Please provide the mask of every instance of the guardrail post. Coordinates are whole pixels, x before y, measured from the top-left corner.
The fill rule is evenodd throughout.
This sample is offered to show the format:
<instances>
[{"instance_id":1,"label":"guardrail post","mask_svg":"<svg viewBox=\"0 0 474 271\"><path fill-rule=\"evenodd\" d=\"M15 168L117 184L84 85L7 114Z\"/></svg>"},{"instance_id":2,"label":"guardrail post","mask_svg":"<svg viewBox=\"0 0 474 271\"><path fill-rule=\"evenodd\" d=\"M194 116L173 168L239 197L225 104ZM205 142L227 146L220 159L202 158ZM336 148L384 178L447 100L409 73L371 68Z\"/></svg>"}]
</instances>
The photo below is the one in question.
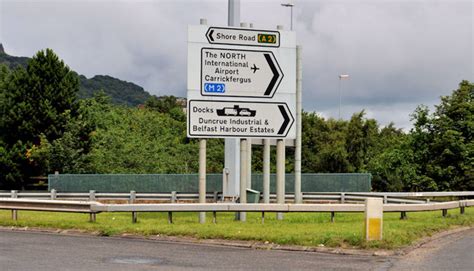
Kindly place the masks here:
<instances>
[{"instance_id":1,"label":"guardrail post","mask_svg":"<svg viewBox=\"0 0 474 271\"><path fill-rule=\"evenodd\" d=\"M89 193L89 201L95 201L96 199L95 190L90 190Z\"/></svg>"},{"instance_id":2,"label":"guardrail post","mask_svg":"<svg viewBox=\"0 0 474 271\"><path fill-rule=\"evenodd\" d=\"M214 191L213 198L214 198L214 202L217 203L218 201L218 194L219 192L218 191Z\"/></svg>"},{"instance_id":3,"label":"guardrail post","mask_svg":"<svg viewBox=\"0 0 474 271\"><path fill-rule=\"evenodd\" d=\"M401 220L406 220L407 218L407 216L406 211L403 211L399 214L401 214L400 217Z\"/></svg>"},{"instance_id":4,"label":"guardrail post","mask_svg":"<svg viewBox=\"0 0 474 271\"><path fill-rule=\"evenodd\" d=\"M367 241L376 240L382 240L383 224L383 200L380 198L367 198L365 201L365 238Z\"/></svg>"},{"instance_id":5,"label":"guardrail post","mask_svg":"<svg viewBox=\"0 0 474 271\"><path fill-rule=\"evenodd\" d=\"M171 203L176 203L177 201L177 193L176 191L172 191L171 194Z\"/></svg>"},{"instance_id":6,"label":"guardrail post","mask_svg":"<svg viewBox=\"0 0 474 271\"><path fill-rule=\"evenodd\" d=\"M50 196L51 200L56 200L57 196L57 192L56 189L51 189Z\"/></svg>"},{"instance_id":7,"label":"guardrail post","mask_svg":"<svg viewBox=\"0 0 474 271\"><path fill-rule=\"evenodd\" d=\"M261 215L261 220L262 224L264 224L265 218L265 212L262 212Z\"/></svg>"},{"instance_id":8,"label":"guardrail post","mask_svg":"<svg viewBox=\"0 0 474 271\"><path fill-rule=\"evenodd\" d=\"M216 224L217 222L217 213L215 210L213 213L213 223Z\"/></svg>"},{"instance_id":9,"label":"guardrail post","mask_svg":"<svg viewBox=\"0 0 474 271\"><path fill-rule=\"evenodd\" d=\"M12 219L16 221L18 220L18 210L12 210ZM12 190L11 193L11 198L18 198L18 191L16 190Z\"/></svg>"},{"instance_id":10,"label":"guardrail post","mask_svg":"<svg viewBox=\"0 0 474 271\"><path fill-rule=\"evenodd\" d=\"M334 223L335 219L335 213L333 210L331 213L331 223Z\"/></svg>"},{"instance_id":11,"label":"guardrail post","mask_svg":"<svg viewBox=\"0 0 474 271\"><path fill-rule=\"evenodd\" d=\"M95 191L96 190L90 190L89 193L89 201L94 201L96 200ZM90 216L89 221L92 222L96 222L96 214L94 213L90 213Z\"/></svg>"},{"instance_id":12,"label":"guardrail post","mask_svg":"<svg viewBox=\"0 0 474 271\"><path fill-rule=\"evenodd\" d=\"M340 200L343 205L345 202L345 193L341 193L341 200Z\"/></svg>"},{"instance_id":13,"label":"guardrail post","mask_svg":"<svg viewBox=\"0 0 474 271\"><path fill-rule=\"evenodd\" d=\"M171 224L173 223L172 213L170 210L168 213L168 223Z\"/></svg>"},{"instance_id":14,"label":"guardrail post","mask_svg":"<svg viewBox=\"0 0 474 271\"><path fill-rule=\"evenodd\" d=\"M466 202L462 201L460 201L460 214L464 214L465 212L465 210Z\"/></svg>"},{"instance_id":15,"label":"guardrail post","mask_svg":"<svg viewBox=\"0 0 474 271\"><path fill-rule=\"evenodd\" d=\"M132 204L135 202L136 198L136 191L132 191L134 190L130 191L130 194L129 203ZM132 223L137 223L137 212L133 212L132 210Z\"/></svg>"},{"instance_id":16,"label":"guardrail post","mask_svg":"<svg viewBox=\"0 0 474 271\"><path fill-rule=\"evenodd\" d=\"M443 209L442 211L442 215L443 217L447 217L448 210L447 209Z\"/></svg>"},{"instance_id":17,"label":"guardrail post","mask_svg":"<svg viewBox=\"0 0 474 271\"><path fill-rule=\"evenodd\" d=\"M388 203L388 198L385 194L383 197L383 203L386 204Z\"/></svg>"}]
</instances>

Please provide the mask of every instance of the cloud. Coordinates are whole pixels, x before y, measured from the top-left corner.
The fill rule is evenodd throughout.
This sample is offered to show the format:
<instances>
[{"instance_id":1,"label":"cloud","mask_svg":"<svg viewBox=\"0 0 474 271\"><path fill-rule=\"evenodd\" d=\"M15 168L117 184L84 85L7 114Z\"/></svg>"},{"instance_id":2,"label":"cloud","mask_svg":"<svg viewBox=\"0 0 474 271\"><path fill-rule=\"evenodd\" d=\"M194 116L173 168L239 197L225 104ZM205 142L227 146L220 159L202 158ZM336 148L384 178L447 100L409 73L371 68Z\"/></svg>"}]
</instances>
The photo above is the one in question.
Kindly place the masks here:
<instances>
[{"instance_id":1,"label":"cloud","mask_svg":"<svg viewBox=\"0 0 474 271\"><path fill-rule=\"evenodd\" d=\"M402 1L337 1L321 0L317 1L295 1L294 15L298 41L303 47L303 105L306 111L317 111L332 117L337 117L339 101L339 83L341 87L345 117L356 111L367 108L368 116L376 118L383 124L393 121L399 126L408 127L409 114L421 103L430 105L439 101L438 96L449 94L462 79L474 80L473 5L472 1ZM211 25L227 25L227 1L20 1L2 1L0 5L0 40L10 54L30 56L40 49L48 47L54 49L72 68L89 77L98 74L107 74L129 81L135 82L154 94L186 95L187 24L198 24L200 18L206 17ZM290 10L280 6L280 1L257 1L241 0L241 21L254 23L256 28L275 29L277 24L289 26ZM349 73L350 79L339 82L338 74Z\"/></svg>"}]
</instances>

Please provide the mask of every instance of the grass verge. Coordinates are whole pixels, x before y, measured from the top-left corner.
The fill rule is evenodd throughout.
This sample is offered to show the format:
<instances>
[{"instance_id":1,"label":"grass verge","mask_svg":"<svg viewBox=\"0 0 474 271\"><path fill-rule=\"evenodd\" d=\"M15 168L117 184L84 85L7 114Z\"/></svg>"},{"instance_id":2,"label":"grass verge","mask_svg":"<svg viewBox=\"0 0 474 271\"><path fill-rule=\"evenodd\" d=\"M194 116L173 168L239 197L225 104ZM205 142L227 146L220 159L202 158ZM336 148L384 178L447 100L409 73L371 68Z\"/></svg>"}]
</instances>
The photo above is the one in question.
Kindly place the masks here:
<instances>
[{"instance_id":1,"label":"grass verge","mask_svg":"<svg viewBox=\"0 0 474 271\"><path fill-rule=\"evenodd\" d=\"M43 212L18 211L19 218L17 222L12 220L10 211L0 211L0 226L33 227L86 230L92 232L98 232L103 235L117 235L127 233L148 236L152 235L187 236L202 239L248 240L273 243L283 245L319 246L334 247L397 249L411 244L418 239L429 236L441 231L461 226L474 226L474 208L467 208L465 214L459 214L459 209L450 210L447 217L442 217L441 211L430 212L408 213L408 220L399 220L399 213L385 213L383 229L384 240L380 241L366 242L363 237L363 214L336 214L334 223L330 222L329 214L321 213L287 213L283 221L275 220L275 213L266 213L265 224L261 224L260 213L247 213L247 222L243 223L234 220L234 213L217 213L217 224L213 224L211 213L207 217L207 224L198 224L198 213L173 213L173 224L167 224L167 213L138 213L138 220L136 224L131 223L131 213L105 213L97 214L97 222L88 222L89 214L78 214Z\"/></svg>"}]
</instances>

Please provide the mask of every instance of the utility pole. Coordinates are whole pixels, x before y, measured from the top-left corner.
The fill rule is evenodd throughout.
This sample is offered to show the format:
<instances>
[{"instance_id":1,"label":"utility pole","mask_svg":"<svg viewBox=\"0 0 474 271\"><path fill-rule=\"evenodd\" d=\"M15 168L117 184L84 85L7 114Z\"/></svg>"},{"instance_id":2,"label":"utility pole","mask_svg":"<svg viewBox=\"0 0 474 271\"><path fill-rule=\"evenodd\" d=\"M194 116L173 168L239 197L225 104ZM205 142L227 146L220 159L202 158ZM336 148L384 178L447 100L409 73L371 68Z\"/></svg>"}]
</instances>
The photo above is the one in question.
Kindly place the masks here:
<instances>
[{"instance_id":1,"label":"utility pole","mask_svg":"<svg viewBox=\"0 0 474 271\"><path fill-rule=\"evenodd\" d=\"M344 79L348 79L349 77L349 75L347 74L340 74L339 77L339 111L338 118L341 119L341 112L342 96L342 92L341 88L342 80Z\"/></svg>"}]
</instances>

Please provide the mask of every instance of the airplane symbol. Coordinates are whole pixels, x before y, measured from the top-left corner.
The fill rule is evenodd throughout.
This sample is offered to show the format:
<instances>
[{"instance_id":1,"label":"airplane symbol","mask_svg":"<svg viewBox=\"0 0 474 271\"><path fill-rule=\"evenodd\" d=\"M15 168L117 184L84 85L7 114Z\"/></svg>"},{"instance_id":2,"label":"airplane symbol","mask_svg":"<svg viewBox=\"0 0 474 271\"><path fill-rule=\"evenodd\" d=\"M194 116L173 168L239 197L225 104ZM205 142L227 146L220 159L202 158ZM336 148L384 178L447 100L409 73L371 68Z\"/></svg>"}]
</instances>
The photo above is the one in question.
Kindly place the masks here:
<instances>
[{"instance_id":1,"label":"airplane symbol","mask_svg":"<svg viewBox=\"0 0 474 271\"><path fill-rule=\"evenodd\" d=\"M256 67L255 63L251 69L252 71L253 69L253 73L254 73L261 68Z\"/></svg>"}]
</instances>

